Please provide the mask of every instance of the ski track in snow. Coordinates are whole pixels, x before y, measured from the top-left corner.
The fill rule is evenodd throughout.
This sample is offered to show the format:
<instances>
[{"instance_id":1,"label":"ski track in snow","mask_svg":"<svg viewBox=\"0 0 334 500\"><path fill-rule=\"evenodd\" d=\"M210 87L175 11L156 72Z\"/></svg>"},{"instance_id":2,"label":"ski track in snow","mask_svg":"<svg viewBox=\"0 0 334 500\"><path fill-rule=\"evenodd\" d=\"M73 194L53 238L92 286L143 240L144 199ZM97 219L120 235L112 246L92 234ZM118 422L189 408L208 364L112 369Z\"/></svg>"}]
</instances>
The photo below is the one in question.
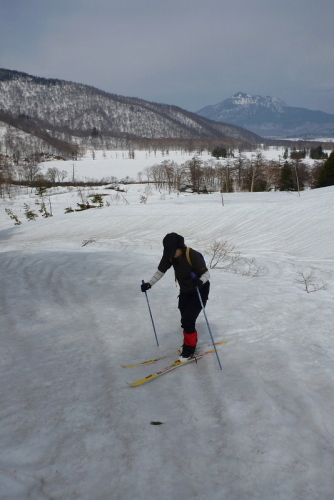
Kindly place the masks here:
<instances>
[{"instance_id":1,"label":"ski track in snow","mask_svg":"<svg viewBox=\"0 0 334 500\"><path fill-rule=\"evenodd\" d=\"M35 499L167 499L176 496L182 500L261 499L332 499L334 484L333 364L334 360L332 322L334 262L333 187L323 190L302 193L300 199L284 193L226 194L226 207L219 205L220 195L172 197L164 201L153 196L146 206L138 203L139 196L128 193L130 204L64 215L3 229L0 233L1 318L0 405L1 430L0 497L9 500ZM151 278L160 259L162 237L172 230L185 235L188 245L203 251L214 238L226 238L263 267L263 273L255 278L215 269L211 271L212 290L206 311L216 340L229 340L218 349L224 371L219 370L215 353L136 389L126 384L167 365L166 359L153 365L124 370L119 364L166 354L181 344L181 332L176 304L178 292L171 271L148 293L161 347L157 349L145 299L139 288L141 280ZM296 268L315 268L329 283L329 289L308 295L294 281ZM210 341L203 315L198 320L200 343ZM84 247L81 242L91 236L97 240ZM150 426L151 420L163 421L163 426Z\"/></svg>"}]
</instances>

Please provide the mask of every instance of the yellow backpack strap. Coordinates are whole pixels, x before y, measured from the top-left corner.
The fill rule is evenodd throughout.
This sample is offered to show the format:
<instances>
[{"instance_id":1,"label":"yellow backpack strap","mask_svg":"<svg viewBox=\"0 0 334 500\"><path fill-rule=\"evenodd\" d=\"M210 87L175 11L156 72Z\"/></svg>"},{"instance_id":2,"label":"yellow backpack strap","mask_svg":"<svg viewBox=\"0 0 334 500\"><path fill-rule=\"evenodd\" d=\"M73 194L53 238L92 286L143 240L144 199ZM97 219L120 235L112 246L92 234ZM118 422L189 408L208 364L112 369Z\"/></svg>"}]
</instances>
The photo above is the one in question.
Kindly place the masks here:
<instances>
[{"instance_id":1,"label":"yellow backpack strap","mask_svg":"<svg viewBox=\"0 0 334 500\"><path fill-rule=\"evenodd\" d=\"M188 246L186 249L186 256L187 260L191 267L193 267L192 264L190 257L190 250L191 250ZM176 276L176 272L175 275L175 282L177 282ZM172 262L172 259L170 259L170 262Z\"/></svg>"},{"instance_id":2,"label":"yellow backpack strap","mask_svg":"<svg viewBox=\"0 0 334 500\"><path fill-rule=\"evenodd\" d=\"M187 247L186 250L186 256L187 260L191 267L193 267L190 257L190 249L191 251L190 247Z\"/></svg>"}]
</instances>

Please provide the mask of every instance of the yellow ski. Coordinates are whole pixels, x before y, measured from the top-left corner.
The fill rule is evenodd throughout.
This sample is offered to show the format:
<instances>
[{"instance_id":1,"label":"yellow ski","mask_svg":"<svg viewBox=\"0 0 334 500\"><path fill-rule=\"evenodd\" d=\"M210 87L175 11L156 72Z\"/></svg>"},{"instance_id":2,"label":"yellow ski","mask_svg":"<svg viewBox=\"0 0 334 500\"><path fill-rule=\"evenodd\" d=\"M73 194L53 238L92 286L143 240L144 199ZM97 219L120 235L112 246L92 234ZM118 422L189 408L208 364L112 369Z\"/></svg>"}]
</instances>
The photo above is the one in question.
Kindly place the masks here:
<instances>
[{"instance_id":1,"label":"yellow ski","mask_svg":"<svg viewBox=\"0 0 334 500\"><path fill-rule=\"evenodd\" d=\"M206 355L212 353L216 351L213 349L198 355L191 358L185 362L176 361L162 370L147 376L143 378L132 383L127 382L129 385L134 386L134 387L139 386L156 378L160 376L181 366L186 365L192 361L196 361L200 359Z\"/></svg>"},{"instance_id":2,"label":"yellow ski","mask_svg":"<svg viewBox=\"0 0 334 500\"><path fill-rule=\"evenodd\" d=\"M177 352L172 353L174 354L170 354L153 359L133 364L127 364L129 365L121 364L122 367L127 368L138 367L136 366L147 365L152 364L167 358L170 357L177 355ZM203 348L204 347L209 347L213 345L212 343L207 343L209 344L204 344L197 347L199 349ZM221 342L216 342L215 345L220 345L228 342L226 341L219 341Z\"/></svg>"}]
</instances>

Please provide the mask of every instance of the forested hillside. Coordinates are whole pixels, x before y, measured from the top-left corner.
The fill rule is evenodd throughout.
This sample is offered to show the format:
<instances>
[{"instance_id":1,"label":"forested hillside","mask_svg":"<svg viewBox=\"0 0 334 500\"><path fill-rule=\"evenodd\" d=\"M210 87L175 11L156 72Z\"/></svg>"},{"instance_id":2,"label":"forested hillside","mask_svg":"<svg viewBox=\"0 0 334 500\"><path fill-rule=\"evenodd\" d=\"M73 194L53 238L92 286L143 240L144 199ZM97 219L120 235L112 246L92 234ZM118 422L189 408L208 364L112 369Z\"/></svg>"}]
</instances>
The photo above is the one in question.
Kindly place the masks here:
<instances>
[{"instance_id":1,"label":"forested hillside","mask_svg":"<svg viewBox=\"0 0 334 500\"><path fill-rule=\"evenodd\" d=\"M18 128L25 122L46 131L56 138L79 144L89 141L95 141L95 145L104 147L113 145L120 146L119 141L136 140L169 139L174 140L195 139L224 140L232 145L245 144L257 144L263 140L255 134L236 126L210 120L172 105L154 103L131 97L125 97L105 92L90 86L61 80L35 77L24 73L0 69L0 111L19 121Z\"/></svg>"}]
</instances>

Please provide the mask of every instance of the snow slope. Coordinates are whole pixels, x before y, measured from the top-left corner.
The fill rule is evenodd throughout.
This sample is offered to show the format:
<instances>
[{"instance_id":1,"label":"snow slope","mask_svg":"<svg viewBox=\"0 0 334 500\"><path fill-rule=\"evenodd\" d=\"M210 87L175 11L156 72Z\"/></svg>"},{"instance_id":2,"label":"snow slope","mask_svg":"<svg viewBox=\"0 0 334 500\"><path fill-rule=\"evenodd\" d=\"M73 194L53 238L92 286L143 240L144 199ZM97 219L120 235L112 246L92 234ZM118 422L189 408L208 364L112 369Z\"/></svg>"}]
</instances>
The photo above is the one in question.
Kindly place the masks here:
<instances>
[{"instance_id":1,"label":"snow slope","mask_svg":"<svg viewBox=\"0 0 334 500\"><path fill-rule=\"evenodd\" d=\"M33 203L33 193L24 193L12 200L4 200L0 209L1 343L0 373L2 381L0 391L0 498L8 500L80 499L89 500L112 499L238 499L332 499L334 487L333 359L334 187L305 192L299 196L287 193L237 193L225 195L223 207L219 193L206 196L151 193L146 204L139 203L145 187L132 185L125 194L128 203L112 202L112 192L105 190L111 200L110 207L66 214L63 209L79 200L76 191L53 192L54 218L25 222L21 213L24 200ZM144 295L139 290L141 279L150 279L161 257L161 239L172 230L184 235L188 245L201 250L209 261L208 248L213 239L228 239L262 270L257 278L214 268L211 272L212 290L206 311L216 340L229 340L218 349L224 371L220 371L214 354L135 389L126 384L167 365L166 359L156 365L127 369L119 365L170 353L182 343L177 306L178 291L171 271L148 293L160 343L156 345ZM328 283L327 289L308 294L296 281L296 269L306 273L313 268L319 283ZM201 344L210 340L203 314L197 321ZM20 214L23 224L15 227L3 210L5 206ZM150 421L161 421L164 425L152 426Z\"/></svg>"}]
</instances>

